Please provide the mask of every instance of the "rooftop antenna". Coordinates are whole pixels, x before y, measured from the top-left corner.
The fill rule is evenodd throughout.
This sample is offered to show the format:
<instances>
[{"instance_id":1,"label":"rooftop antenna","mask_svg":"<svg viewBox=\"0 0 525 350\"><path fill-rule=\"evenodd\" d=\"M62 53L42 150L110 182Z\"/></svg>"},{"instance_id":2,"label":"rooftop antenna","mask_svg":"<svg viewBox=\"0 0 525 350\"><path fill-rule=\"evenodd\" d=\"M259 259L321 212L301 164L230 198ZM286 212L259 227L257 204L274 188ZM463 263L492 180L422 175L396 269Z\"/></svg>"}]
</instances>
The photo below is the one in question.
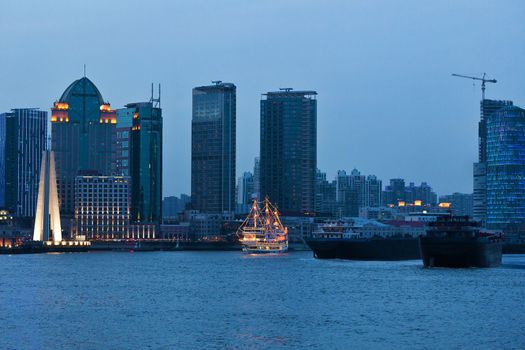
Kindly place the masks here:
<instances>
[{"instance_id":1,"label":"rooftop antenna","mask_svg":"<svg viewBox=\"0 0 525 350\"><path fill-rule=\"evenodd\" d=\"M279 88L280 92L281 91L289 92L293 90L293 88L285 87L287 88Z\"/></svg>"},{"instance_id":2,"label":"rooftop antenna","mask_svg":"<svg viewBox=\"0 0 525 350\"><path fill-rule=\"evenodd\" d=\"M152 104L154 108L160 108L161 104L160 105L161 90L161 86L159 82L158 89L158 98L154 98L154 85L152 82L151 87L151 97L150 101Z\"/></svg>"},{"instance_id":3,"label":"rooftop antenna","mask_svg":"<svg viewBox=\"0 0 525 350\"><path fill-rule=\"evenodd\" d=\"M83 68L84 77L86 77L86 63L85 65L84 63Z\"/></svg>"}]
</instances>

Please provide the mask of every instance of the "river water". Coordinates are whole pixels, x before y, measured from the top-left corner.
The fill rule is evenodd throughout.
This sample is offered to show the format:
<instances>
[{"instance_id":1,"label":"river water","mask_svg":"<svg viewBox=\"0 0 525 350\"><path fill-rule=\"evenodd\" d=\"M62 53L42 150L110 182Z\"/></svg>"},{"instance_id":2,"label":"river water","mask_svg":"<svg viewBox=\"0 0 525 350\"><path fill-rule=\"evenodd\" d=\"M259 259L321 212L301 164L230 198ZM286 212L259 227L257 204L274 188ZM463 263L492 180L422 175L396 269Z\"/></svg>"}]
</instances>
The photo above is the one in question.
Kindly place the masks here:
<instances>
[{"instance_id":1,"label":"river water","mask_svg":"<svg viewBox=\"0 0 525 350\"><path fill-rule=\"evenodd\" d=\"M0 255L0 349L304 349L442 349L446 348L495 349L525 349L525 255L505 256L503 267L488 269L423 269L420 261L389 262L327 261L313 259L311 252L297 252L279 256L246 256L236 252L179 252L46 254L9 256Z\"/></svg>"}]
</instances>

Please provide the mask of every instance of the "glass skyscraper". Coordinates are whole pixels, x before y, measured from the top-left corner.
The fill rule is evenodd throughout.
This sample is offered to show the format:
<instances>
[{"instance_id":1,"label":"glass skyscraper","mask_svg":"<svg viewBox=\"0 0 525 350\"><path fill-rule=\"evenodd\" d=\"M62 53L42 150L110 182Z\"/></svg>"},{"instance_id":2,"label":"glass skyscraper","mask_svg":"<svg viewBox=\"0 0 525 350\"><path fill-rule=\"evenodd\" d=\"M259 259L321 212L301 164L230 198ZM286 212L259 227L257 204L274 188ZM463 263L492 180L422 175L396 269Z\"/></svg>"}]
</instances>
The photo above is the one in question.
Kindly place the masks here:
<instances>
[{"instance_id":1,"label":"glass skyscraper","mask_svg":"<svg viewBox=\"0 0 525 350\"><path fill-rule=\"evenodd\" d=\"M480 119L478 131L478 135L479 157L478 162L473 165L473 218L485 224L487 219L487 199L486 195L487 187L486 178L487 170L486 166L487 152L487 122L493 113L504 107L513 105L513 101L501 100L493 100L485 99L480 102Z\"/></svg>"},{"instance_id":2,"label":"glass skyscraper","mask_svg":"<svg viewBox=\"0 0 525 350\"><path fill-rule=\"evenodd\" d=\"M23 109L12 109L11 112L0 114L0 206L5 206L14 216L33 219L36 209L42 152L47 148L47 112L32 108Z\"/></svg>"},{"instance_id":3,"label":"glass skyscraper","mask_svg":"<svg viewBox=\"0 0 525 350\"><path fill-rule=\"evenodd\" d=\"M148 102L132 103L126 105L124 109L118 109L118 130L117 163L120 170L120 175L131 175L131 222L136 223L147 223L160 224L162 220L162 151L162 139L163 128L162 109L152 101Z\"/></svg>"},{"instance_id":4,"label":"glass skyscraper","mask_svg":"<svg viewBox=\"0 0 525 350\"><path fill-rule=\"evenodd\" d=\"M217 213L234 212L235 208L236 132L236 86L231 83L223 83L219 81L212 85L193 88L192 131L191 195L192 208L205 213Z\"/></svg>"},{"instance_id":5,"label":"glass skyscraper","mask_svg":"<svg viewBox=\"0 0 525 350\"><path fill-rule=\"evenodd\" d=\"M116 120L116 112L110 108L109 103L105 102L96 86L88 78L84 77L73 82L64 92L58 101L54 103L51 116L52 134L52 142L51 147L55 155L58 194L59 198L61 215L68 217L73 216L75 201L75 179L78 174L86 171L106 176L113 175L116 170L115 154Z\"/></svg>"},{"instance_id":6,"label":"glass skyscraper","mask_svg":"<svg viewBox=\"0 0 525 350\"><path fill-rule=\"evenodd\" d=\"M487 173L486 177L487 199L487 224L489 228L514 230L522 228L525 223L525 110L515 106L507 106L493 113L487 120L486 125L487 144L486 151L486 159Z\"/></svg>"},{"instance_id":7,"label":"glass skyscraper","mask_svg":"<svg viewBox=\"0 0 525 350\"><path fill-rule=\"evenodd\" d=\"M314 211L314 203L316 176L317 146L317 103L315 91L294 91L290 89L284 89L280 91L265 93L261 102L260 153L260 192L261 198L269 197L270 201L274 202L282 212L306 213Z\"/></svg>"}]
</instances>

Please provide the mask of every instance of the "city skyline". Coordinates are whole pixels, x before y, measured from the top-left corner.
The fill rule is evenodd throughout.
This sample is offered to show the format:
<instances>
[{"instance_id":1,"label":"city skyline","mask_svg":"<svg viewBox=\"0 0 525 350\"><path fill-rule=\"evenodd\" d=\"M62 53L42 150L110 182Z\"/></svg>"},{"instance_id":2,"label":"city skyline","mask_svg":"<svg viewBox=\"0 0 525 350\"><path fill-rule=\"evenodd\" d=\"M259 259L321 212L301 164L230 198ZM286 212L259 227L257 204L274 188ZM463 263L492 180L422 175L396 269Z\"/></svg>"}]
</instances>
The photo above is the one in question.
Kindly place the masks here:
<instances>
[{"instance_id":1,"label":"city skyline","mask_svg":"<svg viewBox=\"0 0 525 350\"><path fill-rule=\"evenodd\" d=\"M451 73L478 74L485 71L499 82L487 87L487 98L511 100L520 107L525 104L525 94L520 87L525 51L518 43L525 32L525 26L518 20L525 7L522 3L509 1L503 4L482 3L474 8L464 1L453 5L384 4L379 8L365 4L339 3L338 9L311 3L295 11L293 4L274 4L271 11L260 5L229 3L223 6L211 3L198 19L185 19L184 15L196 11L194 5L158 2L154 14L159 17L159 27L149 29L139 26L128 34L121 31L112 32L104 56L94 49L98 43L81 40L76 44L69 39L97 20L98 12L83 5L63 5L52 8L58 16L72 10L83 11L82 26L71 28L65 39L78 53L64 53L64 59L54 61L52 53L62 42L55 41L68 25L69 18L49 25L44 17L51 10L38 3L30 9L14 2L1 5L7 11L0 11L0 26L9 30L10 36L5 39L5 48L13 54L0 57L3 66L14 68L3 73L4 84L0 89L0 110L7 111L16 107L37 107L49 113L50 104L65 86L82 75L83 64L87 64L87 75L111 101L113 108L121 108L131 101L141 101L148 93L150 82L162 83L165 140L164 171L173 180L164 182L164 196L190 192L191 116L191 88L218 79L234 83L238 88L237 162L236 177L253 167L253 160L258 154L259 103L262 93L284 86L318 91L318 167L332 179L338 170L357 167L365 173L372 173L384 181L399 177L416 182L427 181L440 194L472 191L472 164L477 158L477 125L479 118L480 87L468 81L450 77ZM155 49L154 57L141 61L132 57L130 49L118 44L128 40L130 35L138 38L140 49ZM105 5L105 10L121 19L136 10L133 3L125 8L117 3ZM36 45L46 53L34 57L22 55L26 45L18 45L29 34ZM29 32L13 24L28 12L41 11L42 17L32 16ZM267 24L274 11L279 11L278 24L287 24L286 30ZM186 34L185 27L198 27L199 22L208 24L191 35ZM254 22L252 27L238 23L241 14ZM297 40L296 35L308 29L311 35ZM175 18L169 21L161 12L171 12ZM331 41L324 40L335 31L341 32ZM301 48L305 41L312 45L308 50ZM279 64L268 64L274 57L279 58ZM202 60L211 54L215 54L215 60ZM307 18L317 19L309 28ZM208 30L219 23L215 34ZM126 77L125 71L135 71L132 76ZM235 28L249 28L243 34ZM178 43L176 49L167 49L173 43ZM274 52L265 51L276 44ZM445 15L447 19L445 24L439 22ZM123 63L120 54L129 58Z\"/></svg>"}]
</instances>

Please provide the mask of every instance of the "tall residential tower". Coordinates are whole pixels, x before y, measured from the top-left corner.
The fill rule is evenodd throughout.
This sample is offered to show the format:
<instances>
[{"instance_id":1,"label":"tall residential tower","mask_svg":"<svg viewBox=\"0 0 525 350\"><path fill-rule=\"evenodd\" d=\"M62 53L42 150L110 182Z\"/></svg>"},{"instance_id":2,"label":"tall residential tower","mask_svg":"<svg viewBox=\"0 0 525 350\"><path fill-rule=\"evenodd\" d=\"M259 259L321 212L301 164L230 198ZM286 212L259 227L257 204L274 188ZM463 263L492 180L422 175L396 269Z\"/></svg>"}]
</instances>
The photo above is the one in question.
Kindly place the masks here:
<instances>
[{"instance_id":1,"label":"tall residential tower","mask_svg":"<svg viewBox=\"0 0 525 350\"><path fill-rule=\"evenodd\" d=\"M288 88L275 92L269 92L263 95L261 102L260 153L260 192L261 198L269 197L270 201L274 202L281 211L300 213L313 212L316 180L317 146L317 103L315 91L297 91Z\"/></svg>"}]
</instances>

